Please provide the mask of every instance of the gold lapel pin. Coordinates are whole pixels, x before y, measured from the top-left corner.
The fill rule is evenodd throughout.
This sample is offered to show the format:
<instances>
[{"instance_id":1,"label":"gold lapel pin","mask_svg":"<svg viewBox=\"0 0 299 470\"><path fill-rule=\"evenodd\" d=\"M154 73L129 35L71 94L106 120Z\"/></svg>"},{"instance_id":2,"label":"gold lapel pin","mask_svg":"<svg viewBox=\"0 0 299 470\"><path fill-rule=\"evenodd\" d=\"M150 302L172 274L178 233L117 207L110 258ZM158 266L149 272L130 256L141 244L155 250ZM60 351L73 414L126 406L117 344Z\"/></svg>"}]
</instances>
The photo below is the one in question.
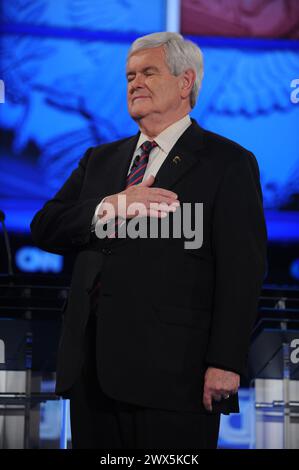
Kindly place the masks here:
<instances>
[{"instance_id":1,"label":"gold lapel pin","mask_svg":"<svg viewBox=\"0 0 299 470\"><path fill-rule=\"evenodd\" d=\"M172 160L173 163L178 164L181 160L182 159L178 156L175 156Z\"/></svg>"}]
</instances>

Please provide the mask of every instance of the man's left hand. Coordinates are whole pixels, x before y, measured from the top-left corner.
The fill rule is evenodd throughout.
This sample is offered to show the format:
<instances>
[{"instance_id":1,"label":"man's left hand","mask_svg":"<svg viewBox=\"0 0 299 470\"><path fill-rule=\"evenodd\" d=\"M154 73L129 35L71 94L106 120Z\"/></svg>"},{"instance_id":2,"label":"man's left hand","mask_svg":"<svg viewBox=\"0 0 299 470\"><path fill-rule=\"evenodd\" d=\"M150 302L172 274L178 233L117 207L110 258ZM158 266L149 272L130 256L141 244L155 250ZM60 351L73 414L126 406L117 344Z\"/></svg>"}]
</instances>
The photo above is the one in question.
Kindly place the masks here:
<instances>
[{"instance_id":1,"label":"man's left hand","mask_svg":"<svg viewBox=\"0 0 299 470\"><path fill-rule=\"evenodd\" d=\"M207 410L212 411L212 400L220 401L220 400L229 398L230 395L237 393L240 383L240 376L236 373L212 367L210 367L206 370L205 377L204 389L203 398L203 404Z\"/></svg>"}]
</instances>

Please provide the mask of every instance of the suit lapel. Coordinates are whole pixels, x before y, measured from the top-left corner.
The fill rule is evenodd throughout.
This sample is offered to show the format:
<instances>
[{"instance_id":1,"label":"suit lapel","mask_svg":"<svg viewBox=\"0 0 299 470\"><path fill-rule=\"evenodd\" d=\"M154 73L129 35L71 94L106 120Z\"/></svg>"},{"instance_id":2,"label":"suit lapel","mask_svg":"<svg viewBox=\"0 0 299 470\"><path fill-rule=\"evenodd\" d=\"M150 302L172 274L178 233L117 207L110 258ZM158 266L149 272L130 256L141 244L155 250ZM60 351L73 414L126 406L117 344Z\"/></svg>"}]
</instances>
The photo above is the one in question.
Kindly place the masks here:
<instances>
[{"instance_id":1,"label":"suit lapel","mask_svg":"<svg viewBox=\"0 0 299 470\"><path fill-rule=\"evenodd\" d=\"M192 123L178 140L161 166L156 176L153 186L156 187L162 187L168 189L172 187L175 183L191 170L193 166L198 164L201 160L202 153L200 151L203 147L203 129L192 118Z\"/></svg>"},{"instance_id":2,"label":"suit lapel","mask_svg":"<svg viewBox=\"0 0 299 470\"><path fill-rule=\"evenodd\" d=\"M139 133L120 144L116 151L112 153L109 157L109 161L108 170L105 183L110 188L106 191L110 194L115 194L124 190L126 185L126 180L127 174L136 145L139 137Z\"/></svg>"}]
</instances>

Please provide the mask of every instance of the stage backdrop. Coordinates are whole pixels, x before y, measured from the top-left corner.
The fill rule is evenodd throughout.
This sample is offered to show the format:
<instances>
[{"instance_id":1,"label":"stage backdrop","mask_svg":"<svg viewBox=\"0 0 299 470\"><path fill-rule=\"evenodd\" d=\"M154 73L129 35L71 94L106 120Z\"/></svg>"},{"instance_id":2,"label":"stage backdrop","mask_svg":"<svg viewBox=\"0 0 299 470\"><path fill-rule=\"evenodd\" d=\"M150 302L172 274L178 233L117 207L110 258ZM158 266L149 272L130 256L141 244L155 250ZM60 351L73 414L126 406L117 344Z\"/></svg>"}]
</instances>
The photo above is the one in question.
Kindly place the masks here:
<instances>
[{"instance_id":1,"label":"stage backdrop","mask_svg":"<svg viewBox=\"0 0 299 470\"><path fill-rule=\"evenodd\" d=\"M8 229L15 238L14 247L23 249L17 256L17 268L21 270L41 270L47 263L39 261L44 255L32 248L29 237L29 224L33 215L49 197L53 195L72 171L87 148L133 134L138 130L127 113L125 69L126 55L131 41L140 35L165 29L167 22L167 5L165 0L109 0L109 2L81 0L11 0L2 2L0 52L0 77L2 85L2 102L0 106L0 209L5 210ZM299 15L298 2L290 0L252 1L231 0L214 2L183 0L181 4L181 31L201 46L204 54L205 75L197 106L192 114L202 126L235 140L255 153L260 167L271 250L291 250L290 261L278 277L271 276L277 267L271 258L269 282L298 282L299 204L299 47L298 34ZM0 270L6 270L4 261Z\"/></svg>"}]
</instances>

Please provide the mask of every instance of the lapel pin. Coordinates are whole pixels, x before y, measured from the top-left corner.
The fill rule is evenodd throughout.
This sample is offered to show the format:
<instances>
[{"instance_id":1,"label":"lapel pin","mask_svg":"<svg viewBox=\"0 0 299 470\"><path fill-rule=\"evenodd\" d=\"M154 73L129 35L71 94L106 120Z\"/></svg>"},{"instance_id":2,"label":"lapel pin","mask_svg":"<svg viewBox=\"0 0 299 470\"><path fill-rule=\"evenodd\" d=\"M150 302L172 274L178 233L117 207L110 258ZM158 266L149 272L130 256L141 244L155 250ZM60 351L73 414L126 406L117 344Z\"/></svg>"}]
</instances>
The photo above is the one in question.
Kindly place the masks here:
<instances>
[{"instance_id":1,"label":"lapel pin","mask_svg":"<svg viewBox=\"0 0 299 470\"><path fill-rule=\"evenodd\" d=\"M181 158L179 156L175 156L172 161L173 163L178 164L181 160Z\"/></svg>"}]
</instances>

